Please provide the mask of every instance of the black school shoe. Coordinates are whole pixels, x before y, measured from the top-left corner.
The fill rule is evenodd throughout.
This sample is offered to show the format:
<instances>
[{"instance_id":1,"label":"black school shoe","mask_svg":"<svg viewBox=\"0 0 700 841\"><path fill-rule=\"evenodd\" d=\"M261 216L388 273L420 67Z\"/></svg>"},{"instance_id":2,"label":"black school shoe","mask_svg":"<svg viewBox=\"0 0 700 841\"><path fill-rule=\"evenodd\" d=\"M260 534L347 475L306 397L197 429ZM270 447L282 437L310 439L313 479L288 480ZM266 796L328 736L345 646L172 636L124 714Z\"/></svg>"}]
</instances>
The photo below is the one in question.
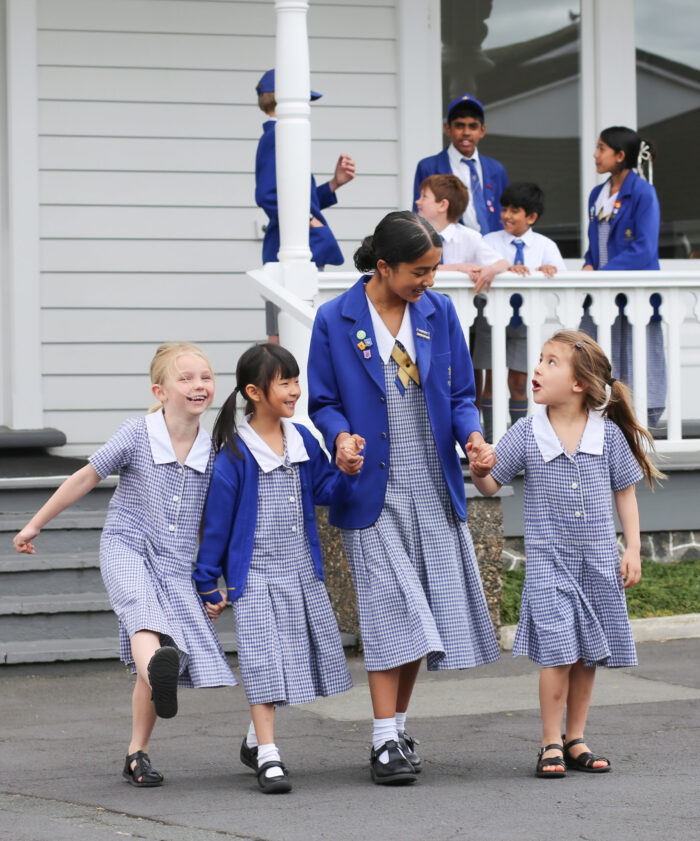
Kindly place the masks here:
<instances>
[{"instance_id":1,"label":"black school shoe","mask_svg":"<svg viewBox=\"0 0 700 841\"><path fill-rule=\"evenodd\" d=\"M374 783L380 785L398 785L414 783L416 779L416 772L413 766L403 754L396 741L390 740L376 750L372 747L370 758L370 764L371 776ZM386 749L388 753L388 763L379 762L379 757Z\"/></svg>"},{"instance_id":2,"label":"black school shoe","mask_svg":"<svg viewBox=\"0 0 700 841\"><path fill-rule=\"evenodd\" d=\"M154 787L161 786L164 779L162 774L152 768L148 753L139 750L132 754L126 756L125 764L122 774L123 778L132 785L138 787ZM131 768L131 762L135 762L134 769Z\"/></svg>"},{"instance_id":3,"label":"black school shoe","mask_svg":"<svg viewBox=\"0 0 700 841\"><path fill-rule=\"evenodd\" d=\"M415 745L419 744L418 740L411 737L403 730L399 734L398 744L401 751L413 767L416 774L422 772L422 760L415 750Z\"/></svg>"},{"instance_id":4,"label":"black school shoe","mask_svg":"<svg viewBox=\"0 0 700 841\"><path fill-rule=\"evenodd\" d=\"M241 763L255 771L257 774L258 766L258 762L257 758L258 754L258 746L252 747L248 746L246 737L244 737L240 749L240 759Z\"/></svg>"},{"instance_id":5,"label":"black school shoe","mask_svg":"<svg viewBox=\"0 0 700 841\"><path fill-rule=\"evenodd\" d=\"M177 689L179 670L179 656L177 650L170 646L164 646L157 650L152 657L148 665L148 674L152 692L151 699L154 703L156 714L162 718L173 718L178 712Z\"/></svg>"},{"instance_id":6,"label":"black school shoe","mask_svg":"<svg viewBox=\"0 0 700 841\"><path fill-rule=\"evenodd\" d=\"M263 793L270 794L279 794L291 791L292 785L289 778L287 769L281 761L270 761L257 768L257 774L258 784ZM281 776L268 777L265 773L268 769L273 767L278 768L283 772Z\"/></svg>"}]
</instances>

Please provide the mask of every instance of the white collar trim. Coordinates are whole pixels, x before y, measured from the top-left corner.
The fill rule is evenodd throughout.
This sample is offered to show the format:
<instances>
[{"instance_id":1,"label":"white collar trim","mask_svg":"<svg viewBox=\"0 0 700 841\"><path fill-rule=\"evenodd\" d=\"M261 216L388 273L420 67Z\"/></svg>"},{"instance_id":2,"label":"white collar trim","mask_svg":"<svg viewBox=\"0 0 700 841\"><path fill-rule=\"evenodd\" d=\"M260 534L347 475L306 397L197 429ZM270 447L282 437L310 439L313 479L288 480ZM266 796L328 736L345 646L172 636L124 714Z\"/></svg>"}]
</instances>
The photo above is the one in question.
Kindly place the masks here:
<instances>
[{"instance_id":1,"label":"white collar trim","mask_svg":"<svg viewBox=\"0 0 700 841\"><path fill-rule=\"evenodd\" d=\"M284 457L274 452L252 427L249 422L252 415L247 415L237 428L238 435L248 448L262 471L266 473L284 465ZM303 462L309 460L302 436L290 419L281 418L287 454L291 463Z\"/></svg>"},{"instance_id":2,"label":"white collar trim","mask_svg":"<svg viewBox=\"0 0 700 841\"><path fill-rule=\"evenodd\" d=\"M545 462L549 462L561 454L570 455L565 449L559 440L548 417L546 405L540 411L533 415L532 422L532 429L536 442ZM605 427L603 417L597 412L589 411L586 425L577 449L578 451L601 456L603 452Z\"/></svg>"},{"instance_id":3,"label":"white collar trim","mask_svg":"<svg viewBox=\"0 0 700 841\"><path fill-rule=\"evenodd\" d=\"M415 343L412 328L410 305L406 303L401 325L396 337L393 336L370 300L369 296L366 296L375 336L378 352L382 360L386 364L390 358L395 344L397 340L403 345L411 360L416 361Z\"/></svg>"},{"instance_id":4,"label":"white collar trim","mask_svg":"<svg viewBox=\"0 0 700 841\"><path fill-rule=\"evenodd\" d=\"M152 456L155 464L162 464L178 462L164 418L163 410L162 408L155 412L148 414L145 418ZM205 473L209 461L211 450L211 438L204 428L200 425L197 436L185 460L184 465L200 473Z\"/></svg>"}]
</instances>

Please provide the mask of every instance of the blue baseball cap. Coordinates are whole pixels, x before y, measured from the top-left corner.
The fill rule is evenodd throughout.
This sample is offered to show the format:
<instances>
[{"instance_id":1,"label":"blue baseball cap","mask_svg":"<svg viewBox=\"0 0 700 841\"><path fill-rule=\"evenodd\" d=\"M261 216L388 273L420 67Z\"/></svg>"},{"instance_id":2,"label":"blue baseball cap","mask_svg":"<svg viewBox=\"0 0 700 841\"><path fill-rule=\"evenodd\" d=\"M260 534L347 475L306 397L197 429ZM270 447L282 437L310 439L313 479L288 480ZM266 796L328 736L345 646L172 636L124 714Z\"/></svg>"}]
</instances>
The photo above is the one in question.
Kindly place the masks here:
<instances>
[{"instance_id":1,"label":"blue baseball cap","mask_svg":"<svg viewBox=\"0 0 700 841\"><path fill-rule=\"evenodd\" d=\"M275 70L272 69L265 72L259 81L256 86L256 92L260 94L268 92L274 93L275 89ZM320 99L323 94L310 90L310 100L313 101Z\"/></svg>"},{"instance_id":2,"label":"blue baseball cap","mask_svg":"<svg viewBox=\"0 0 700 841\"><path fill-rule=\"evenodd\" d=\"M465 94L452 101L448 106L447 111L447 122L449 123L451 119L452 111L458 106L468 101L472 108L479 113L483 123L485 120L485 112L482 103L473 96Z\"/></svg>"}]
</instances>

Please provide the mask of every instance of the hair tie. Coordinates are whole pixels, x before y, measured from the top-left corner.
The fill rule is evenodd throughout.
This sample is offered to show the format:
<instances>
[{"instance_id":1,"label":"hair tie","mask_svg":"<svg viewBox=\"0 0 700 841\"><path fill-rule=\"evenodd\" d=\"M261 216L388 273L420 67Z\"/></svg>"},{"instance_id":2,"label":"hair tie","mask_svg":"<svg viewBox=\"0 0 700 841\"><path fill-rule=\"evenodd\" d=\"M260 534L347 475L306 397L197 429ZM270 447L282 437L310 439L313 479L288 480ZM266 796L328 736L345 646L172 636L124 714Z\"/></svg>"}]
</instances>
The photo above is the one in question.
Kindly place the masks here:
<instances>
[{"instance_id":1,"label":"hair tie","mask_svg":"<svg viewBox=\"0 0 700 841\"><path fill-rule=\"evenodd\" d=\"M640 146L638 154L636 171L641 177L645 177L644 174L643 169L645 162L647 165L648 176L646 178L649 184L653 184L653 169L651 147L646 141L642 140Z\"/></svg>"},{"instance_id":2,"label":"hair tie","mask_svg":"<svg viewBox=\"0 0 700 841\"><path fill-rule=\"evenodd\" d=\"M583 349L583 348L585 344L584 342L576 342L574 346L578 349Z\"/></svg>"},{"instance_id":3,"label":"hair tie","mask_svg":"<svg viewBox=\"0 0 700 841\"><path fill-rule=\"evenodd\" d=\"M612 377L610 377L607 381L607 385L612 388L613 384L617 381L616 378Z\"/></svg>"}]
</instances>

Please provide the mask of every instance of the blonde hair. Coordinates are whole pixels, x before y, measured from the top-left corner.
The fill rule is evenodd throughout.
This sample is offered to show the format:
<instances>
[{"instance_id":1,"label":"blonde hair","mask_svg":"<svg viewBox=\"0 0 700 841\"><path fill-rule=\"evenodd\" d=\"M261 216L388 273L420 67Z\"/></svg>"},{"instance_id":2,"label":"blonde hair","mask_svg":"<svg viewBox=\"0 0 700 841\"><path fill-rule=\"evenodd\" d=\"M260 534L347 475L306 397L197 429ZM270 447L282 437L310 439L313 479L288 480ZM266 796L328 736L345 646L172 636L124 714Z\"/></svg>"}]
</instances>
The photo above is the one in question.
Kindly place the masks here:
<instances>
[{"instance_id":1,"label":"blonde hair","mask_svg":"<svg viewBox=\"0 0 700 841\"><path fill-rule=\"evenodd\" d=\"M157 349L150 366L150 376L152 385L163 385L164 381L172 372L176 365L178 357L188 354L200 357L209 367L213 371L210 361L202 349L191 343L179 342L161 344ZM148 409L149 414L157 411L162 407L162 403L157 402Z\"/></svg>"},{"instance_id":2,"label":"blonde hair","mask_svg":"<svg viewBox=\"0 0 700 841\"><path fill-rule=\"evenodd\" d=\"M588 410L599 410L603 416L611 419L621 430L648 483L653 490L653 479L666 478L649 459L648 451L654 451L654 441L647 429L639 424L636 419L629 390L625 384L612 377L611 364L601 347L583 331L558 331L548 340L566 345L572 349L571 362L575 379L583 388L584 408ZM610 387L610 396L606 395L606 386Z\"/></svg>"}]
</instances>

